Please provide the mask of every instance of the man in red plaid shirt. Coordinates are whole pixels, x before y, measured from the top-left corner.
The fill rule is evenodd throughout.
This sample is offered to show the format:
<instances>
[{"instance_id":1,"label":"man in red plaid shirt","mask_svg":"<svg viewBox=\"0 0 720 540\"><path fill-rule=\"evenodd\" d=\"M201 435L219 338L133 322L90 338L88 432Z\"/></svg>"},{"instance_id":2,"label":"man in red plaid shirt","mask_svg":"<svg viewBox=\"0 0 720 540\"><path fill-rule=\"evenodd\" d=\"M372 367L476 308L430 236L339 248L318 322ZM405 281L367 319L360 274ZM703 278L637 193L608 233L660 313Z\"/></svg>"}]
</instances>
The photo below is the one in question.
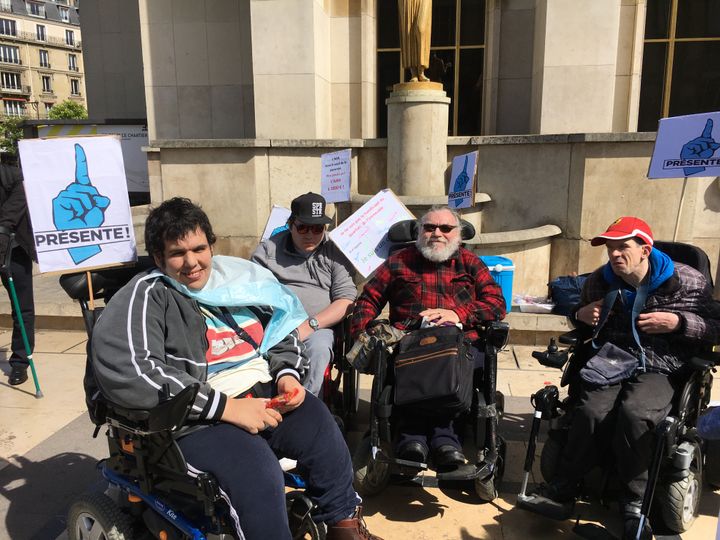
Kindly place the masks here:
<instances>
[{"instance_id":1,"label":"man in red plaid shirt","mask_svg":"<svg viewBox=\"0 0 720 540\"><path fill-rule=\"evenodd\" d=\"M419 232L415 245L394 253L377 270L373 278L366 284L353 312L351 332L354 339L379 315L386 303L390 302L390 322L402 330L422 319L437 325L461 323L467 337L473 343L478 340L478 328L482 321L499 320L505 316L505 301L501 290L482 261L474 254L461 246L460 216L447 206L432 207L419 221ZM398 410L398 427L399 435L396 445L397 455L402 459L425 462L430 449L433 449L435 466L440 470L455 468L465 462L459 439L453 427L453 417L419 417L416 412ZM471 347L478 368L482 365L482 354L477 347Z\"/></svg>"}]
</instances>

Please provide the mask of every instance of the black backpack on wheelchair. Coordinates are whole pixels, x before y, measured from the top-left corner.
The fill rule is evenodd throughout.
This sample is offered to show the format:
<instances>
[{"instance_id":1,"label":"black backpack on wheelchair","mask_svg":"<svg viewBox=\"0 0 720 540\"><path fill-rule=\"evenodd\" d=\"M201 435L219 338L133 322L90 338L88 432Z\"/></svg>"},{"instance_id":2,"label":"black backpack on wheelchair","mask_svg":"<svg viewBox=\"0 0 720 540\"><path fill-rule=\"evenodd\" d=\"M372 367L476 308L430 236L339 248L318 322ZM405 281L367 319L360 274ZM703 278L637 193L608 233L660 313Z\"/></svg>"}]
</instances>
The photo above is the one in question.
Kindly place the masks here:
<instances>
[{"instance_id":1,"label":"black backpack on wheelchair","mask_svg":"<svg viewBox=\"0 0 720 540\"><path fill-rule=\"evenodd\" d=\"M690 358L682 371L672 377L679 382L680 391L675 394L669 416L655 428L656 444L649 471L649 478L640 514L646 519L654 501L656 513L668 528L678 533L688 531L697 517L705 470L708 465L707 442L699 438L696 428L698 418L707 407L710 400L714 368L720 361L720 356L709 349L705 352ZM560 350L552 339L547 351L532 353L546 367L564 369L560 386L568 388L568 396L560 401L557 387L547 386L532 395L532 401L536 410L525 465L526 476L518 501L518 506L556 519L568 519L567 513L554 506L539 504L525 494L528 472L532 466L531 453L534 449L541 419L548 420L550 425L547 439L541 453L540 471L545 481L550 482L555 477L573 417L579 386L579 371L592 354L588 336L584 336L578 329L559 337L560 344L568 347ZM688 244L657 241L653 245L670 256L672 260L692 266L703 274L711 287L713 283L708 256L697 247ZM609 456L604 464L598 492L602 497L611 491L614 464Z\"/></svg>"},{"instance_id":2,"label":"black backpack on wheelchair","mask_svg":"<svg viewBox=\"0 0 720 540\"><path fill-rule=\"evenodd\" d=\"M138 273L155 266L151 257L140 257L136 266L64 275L60 278L61 286L69 296L80 303L88 338L88 358L83 382L90 419L96 426L94 438L105 425L110 457L99 462L98 467L109 486L105 493L86 493L71 505L68 516L68 536L70 540L99 537L120 540L143 537L175 539L184 538L227 540L234 538L234 528L214 475L206 473L189 476L186 462L174 438L174 431L185 423L198 389L196 385L190 386L152 410L128 409L109 402L103 396L95 379L89 354L93 328L104 307L94 307L95 299L107 301ZM286 494L289 524L295 538L320 539L324 530L312 521L313 505L303 491L295 490ZM305 483L297 475L285 473L286 487L303 488Z\"/></svg>"},{"instance_id":3,"label":"black backpack on wheelchair","mask_svg":"<svg viewBox=\"0 0 720 540\"><path fill-rule=\"evenodd\" d=\"M438 472L435 478L424 474L429 464L400 459L392 454L394 398L393 363L386 343L381 339L373 339L373 378L370 402L369 430L358 446L353 457L355 488L361 495L370 496L380 493L394 477L428 487L472 484L481 499L488 501L496 499L504 470L506 441L498 434L498 425L504 409L504 396L496 390L497 374L497 353L506 344L509 328L507 322L489 321L479 330L485 354L484 369L472 373L471 405L459 418L472 429L475 453L468 463L452 471ZM389 239L399 248L409 245L417 236L417 223L414 219L393 224L388 234ZM474 226L463 220L461 224L461 238L466 241L475 235Z\"/></svg>"}]
</instances>

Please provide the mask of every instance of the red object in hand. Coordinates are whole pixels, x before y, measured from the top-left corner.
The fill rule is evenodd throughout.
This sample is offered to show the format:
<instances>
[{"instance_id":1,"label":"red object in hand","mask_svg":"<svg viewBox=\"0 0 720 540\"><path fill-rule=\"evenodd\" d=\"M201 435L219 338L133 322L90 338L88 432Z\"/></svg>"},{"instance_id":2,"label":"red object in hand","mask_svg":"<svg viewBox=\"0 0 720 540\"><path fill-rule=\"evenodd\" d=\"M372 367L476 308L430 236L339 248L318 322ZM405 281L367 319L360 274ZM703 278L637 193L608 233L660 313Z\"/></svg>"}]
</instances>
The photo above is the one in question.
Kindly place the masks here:
<instances>
[{"instance_id":1,"label":"red object in hand","mask_svg":"<svg viewBox=\"0 0 720 540\"><path fill-rule=\"evenodd\" d=\"M286 404L288 402L298 394L299 390L296 388L293 390L277 396L269 400L265 403L266 408L271 408L275 409Z\"/></svg>"}]
</instances>

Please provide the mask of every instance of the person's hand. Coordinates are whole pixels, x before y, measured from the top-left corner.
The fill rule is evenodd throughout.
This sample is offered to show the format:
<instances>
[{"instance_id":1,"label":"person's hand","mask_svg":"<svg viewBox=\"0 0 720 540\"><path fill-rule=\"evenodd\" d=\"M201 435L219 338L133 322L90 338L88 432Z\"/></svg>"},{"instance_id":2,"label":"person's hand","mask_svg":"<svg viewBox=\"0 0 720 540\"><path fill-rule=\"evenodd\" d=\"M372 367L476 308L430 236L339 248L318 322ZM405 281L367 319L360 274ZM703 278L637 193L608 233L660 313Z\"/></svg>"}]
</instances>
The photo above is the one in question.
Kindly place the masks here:
<instances>
[{"instance_id":1,"label":"person's hand","mask_svg":"<svg viewBox=\"0 0 720 540\"><path fill-rule=\"evenodd\" d=\"M309 325L307 320L306 320L297 327L298 332L298 336L301 341L303 341L309 337L314 331Z\"/></svg>"},{"instance_id":2,"label":"person's hand","mask_svg":"<svg viewBox=\"0 0 720 540\"><path fill-rule=\"evenodd\" d=\"M576 313L576 319L590 326L596 326L599 322L602 309L603 300L599 300L588 304L579 309Z\"/></svg>"},{"instance_id":3,"label":"person's hand","mask_svg":"<svg viewBox=\"0 0 720 540\"><path fill-rule=\"evenodd\" d=\"M228 399L221 419L223 421L232 424L245 430L252 434L256 434L261 431L270 427L276 427L283 420L281 415L278 411L265 407L268 400L255 398L238 398L236 399Z\"/></svg>"},{"instance_id":4,"label":"person's hand","mask_svg":"<svg viewBox=\"0 0 720 540\"><path fill-rule=\"evenodd\" d=\"M295 392L295 395L285 404L278 409L282 414L293 410L300 406L304 401L306 393L305 389L299 381L294 377L290 375L286 375L279 378L277 384L278 393L282 394Z\"/></svg>"},{"instance_id":5,"label":"person's hand","mask_svg":"<svg viewBox=\"0 0 720 540\"><path fill-rule=\"evenodd\" d=\"M435 325L440 325L446 323L455 324L460 322L459 316L452 310L440 308L426 309L418 314L422 317L425 317L427 321L432 323Z\"/></svg>"},{"instance_id":6,"label":"person's hand","mask_svg":"<svg viewBox=\"0 0 720 540\"><path fill-rule=\"evenodd\" d=\"M106 210L110 204L110 199L99 194L98 190L91 183L88 172L87 160L84 149L79 144L75 144L75 180L56 196L52 201L53 211L53 221L57 230L85 229L98 227L103 224ZM73 261L77 264L99 253L101 249L99 245L86 246L69 248L68 251Z\"/></svg>"},{"instance_id":7,"label":"person's hand","mask_svg":"<svg viewBox=\"0 0 720 540\"><path fill-rule=\"evenodd\" d=\"M675 313L665 312L653 312L651 313L642 313L638 315L637 322L638 329L649 334L657 334L674 332L678 329L681 323L681 317Z\"/></svg>"},{"instance_id":8,"label":"person's hand","mask_svg":"<svg viewBox=\"0 0 720 540\"><path fill-rule=\"evenodd\" d=\"M713 124L713 120L708 118L702 134L688 142L682 147L680 157L683 159L703 159L712 157L714 153L720 146L712 137ZM688 176L705 170L705 167L684 167L684 174Z\"/></svg>"}]
</instances>

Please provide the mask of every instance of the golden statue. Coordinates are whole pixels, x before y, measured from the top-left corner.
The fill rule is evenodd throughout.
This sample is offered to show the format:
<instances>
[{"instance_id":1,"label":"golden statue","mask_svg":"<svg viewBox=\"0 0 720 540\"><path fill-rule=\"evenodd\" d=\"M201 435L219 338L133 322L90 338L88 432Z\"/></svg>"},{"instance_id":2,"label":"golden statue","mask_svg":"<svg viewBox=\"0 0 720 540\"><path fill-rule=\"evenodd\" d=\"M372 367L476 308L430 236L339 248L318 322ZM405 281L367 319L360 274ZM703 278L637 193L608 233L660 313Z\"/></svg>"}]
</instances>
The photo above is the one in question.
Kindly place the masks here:
<instances>
[{"instance_id":1,"label":"golden statue","mask_svg":"<svg viewBox=\"0 0 720 540\"><path fill-rule=\"evenodd\" d=\"M398 0L401 59L403 68L410 69L412 78L410 82L429 81L424 72L429 66L432 8L432 0Z\"/></svg>"}]
</instances>

